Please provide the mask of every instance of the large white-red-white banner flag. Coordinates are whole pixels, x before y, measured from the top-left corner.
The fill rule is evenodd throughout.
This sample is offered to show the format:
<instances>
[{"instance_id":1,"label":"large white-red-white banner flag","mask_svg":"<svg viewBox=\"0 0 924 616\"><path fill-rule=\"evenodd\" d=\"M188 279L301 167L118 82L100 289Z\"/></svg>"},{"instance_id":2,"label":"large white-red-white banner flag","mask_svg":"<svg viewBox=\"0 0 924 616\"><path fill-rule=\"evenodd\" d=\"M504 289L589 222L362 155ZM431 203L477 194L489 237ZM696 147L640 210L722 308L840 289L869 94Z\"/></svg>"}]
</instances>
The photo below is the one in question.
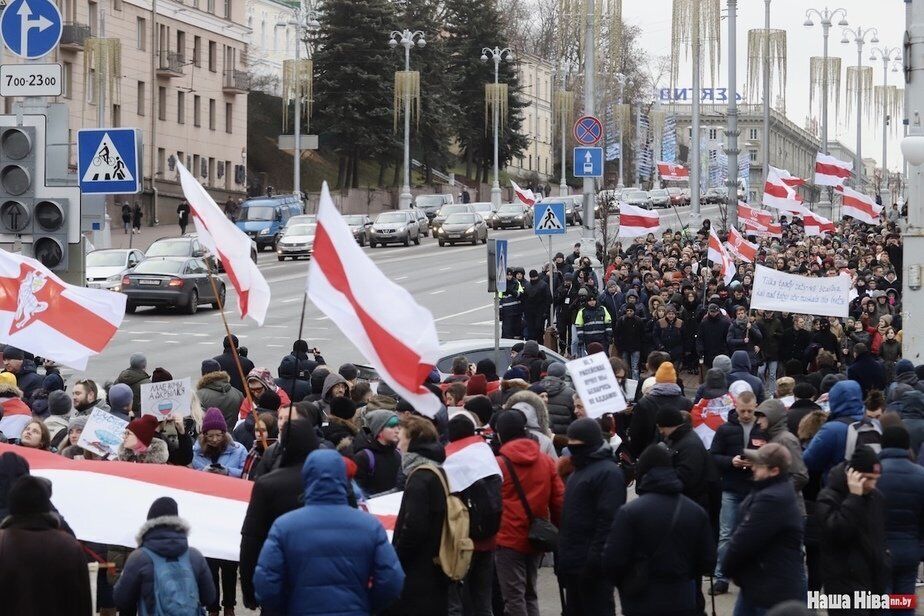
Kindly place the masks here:
<instances>
[{"instance_id":1,"label":"large white-red-white banner flag","mask_svg":"<svg viewBox=\"0 0 924 616\"><path fill-rule=\"evenodd\" d=\"M842 198L841 214L844 216L849 216L866 223L876 225L880 224L880 215L882 211L882 207L875 203L875 200L869 196L847 187L843 186L839 186L834 189Z\"/></svg>"},{"instance_id":2,"label":"large white-red-white banner flag","mask_svg":"<svg viewBox=\"0 0 924 616\"><path fill-rule=\"evenodd\" d=\"M334 205L326 181L322 187L313 252L307 283L308 296L339 328L376 370L379 376L421 413L432 418L441 406L440 400L422 385L439 357L439 342L433 317L429 310L418 304L407 290L388 279L356 243L350 229Z\"/></svg>"},{"instance_id":3,"label":"large white-red-white banner flag","mask_svg":"<svg viewBox=\"0 0 924 616\"><path fill-rule=\"evenodd\" d=\"M511 179L510 181L515 194L518 200L522 203L528 206L534 206L537 202L541 200L541 196L537 196L532 190L522 188Z\"/></svg>"},{"instance_id":4,"label":"large white-red-white banner flag","mask_svg":"<svg viewBox=\"0 0 924 616\"><path fill-rule=\"evenodd\" d=\"M769 171L765 184L762 200L763 205L787 212L800 211L802 207L802 200L797 194L794 188L788 184L779 174L777 170L771 167Z\"/></svg>"},{"instance_id":5,"label":"large white-red-white banner flag","mask_svg":"<svg viewBox=\"0 0 924 616\"><path fill-rule=\"evenodd\" d=\"M805 232L806 236L816 236L825 233L833 233L835 230L835 224L830 220L816 213L806 211L803 217Z\"/></svg>"},{"instance_id":6,"label":"large white-red-white banner flag","mask_svg":"<svg viewBox=\"0 0 924 616\"><path fill-rule=\"evenodd\" d=\"M816 157L815 172L815 186L838 186L844 184L845 181L850 178L853 167L852 161L842 161L832 156L819 152Z\"/></svg>"},{"instance_id":7,"label":"large white-red-white banner flag","mask_svg":"<svg viewBox=\"0 0 924 616\"><path fill-rule=\"evenodd\" d=\"M238 300L238 311L241 318L249 317L259 325L263 325L270 301L270 288L263 275L251 258L251 239L232 222L228 218L198 181L193 177L182 163L178 162L177 167L179 171L183 192L189 204L193 222L196 228L199 240L211 253L219 258L229 279L237 294Z\"/></svg>"},{"instance_id":8,"label":"large white-red-white banner flag","mask_svg":"<svg viewBox=\"0 0 924 616\"><path fill-rule=\"evenodd\" d=\"M736 269L732 260L719 238L714 228L710 228L709 242L708 245L707 258L714 263L720 265L721 269L721 274L726 285L729 284L733 279L736 274Z\"/></svg>"},{"instance_id":9,"label":"large white-red-white banner flag","mask_svg":"<svg viewBox=\"0 0 924 616\"><path fill-rule=\"evenodd\" d=\"M805 179L794 176L787 170L769 166L770 171L776 174L786 185L794 188L805 184Z\"/></svg>"},{"instance_id":10,"label":"large white-red-white banner flag","mask_svg":"<svg viewBox=\"0 0 924 616\"><path fill-rule=\"evenodd\" d=\"M619 204L619 222L618 237L636 237L657 232L660 226L660 220L659 213L655 210L649 210L620 201Z\"/></svg>"},{"instance_id":11,"label":"large white-red-white banner flag","mask_svg":"<svg viewBox=\"0 0 924 616\"><path fill-rule=\"evenodd\" d=\"M71 285L66 283L37 260L0 250L0 341L78 370L85 370L88 358L101 352L116 333L125 316L126 296L120 293Z\"/></svg>"},{"instance_id":12,"label":"large white-red-white banner flag","mask_svg":"<svg viewBox=\"0 0 924 616\"><path fill-rule=\"evenodd\" d=\"M731 228L728 235L727 246L730 251L740 260L752 263L755 259L758 247L757 245L746 240L737 229Z\"/></svg>"},{"instance_id":13,"label":"large white-red-white banner flag","mask_svg":"<svg viewBox=\"0 0 924 616\"><path fill-rule=\"evenodd\" d=\"M657 164L659 174L662 180L667 181L685 181L689 180L689 170L681 165L669 162L659 161Z\"/></svg>"}]
</instances>

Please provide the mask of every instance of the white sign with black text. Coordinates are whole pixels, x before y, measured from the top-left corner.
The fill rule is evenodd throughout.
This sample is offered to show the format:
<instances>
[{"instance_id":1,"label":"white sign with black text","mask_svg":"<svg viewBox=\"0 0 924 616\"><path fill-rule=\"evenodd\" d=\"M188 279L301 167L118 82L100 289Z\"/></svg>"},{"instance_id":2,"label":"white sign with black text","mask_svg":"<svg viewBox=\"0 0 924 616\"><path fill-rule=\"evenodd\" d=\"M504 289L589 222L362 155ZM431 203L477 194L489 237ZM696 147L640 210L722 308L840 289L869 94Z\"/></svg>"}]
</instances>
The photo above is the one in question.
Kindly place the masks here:
<instances>
[{"instance_id":1,"label":"white sign with black text","mask_svg":"<svg viewBox=\"0 0 924 616\"><path fill-rule=\"evenodd\" d=\"M0 97L11 97L18 96L27 97L62 96L62 66L58 63L46 63L42 64L6 64L0 65Z\"/></svg>"},{"instance_id":2,"label":"white sign with black text","mask_svg":"<svg viewBox=\"0 0 924 616\"><path fill-rule=\"evenodd\" d=\"M574 386L584 405L587 416L596 419L607 413L615 413L625 410L627 406L626 401L606 354L601 352L567 362L566 367L571 376Z\"/></svg>"}]
</instances>

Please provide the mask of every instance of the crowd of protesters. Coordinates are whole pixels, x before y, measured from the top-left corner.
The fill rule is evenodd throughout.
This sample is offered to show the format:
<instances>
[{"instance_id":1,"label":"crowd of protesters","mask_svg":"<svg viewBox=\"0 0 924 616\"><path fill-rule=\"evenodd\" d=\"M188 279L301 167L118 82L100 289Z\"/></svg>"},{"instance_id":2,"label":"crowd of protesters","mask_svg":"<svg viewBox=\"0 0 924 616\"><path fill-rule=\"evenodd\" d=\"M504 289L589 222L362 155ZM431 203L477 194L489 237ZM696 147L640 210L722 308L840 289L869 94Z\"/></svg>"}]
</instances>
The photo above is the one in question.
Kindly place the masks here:
<instances>
[{"instance_id":1,"label":"crowd of protesters","mask_svg":"<svg viewBox=\"0 0 924 616\"><path fill-rule=\"evenodd\" d=\"M207 558L189 545L189 526L173 498L155 499L137 534L138 547L81 543L52 504L52 484L33 475L15 448L0 457L0 589L15 614L88 614L92 597L101 614L180 613L190 607L229 616L239 603L267 614L538 615L539 568L553 562L565 615L628 615L701 614L710 610L710 596L736 592L735 614L804 613L808 592L914 594L924 536L924 369L901 357L901 237L896 229L841 222L833 235L804 238L800 225L784 223L781 238L760 238L756 264L807 276L850 275L853 291L847 319L750 310L754 264L738 262L735 279L726 284L718 267L705 259L708 228L645 237L598 252L606 267L596 272L578 245L540 270L511 269L501 302L504 336L521 339L500 367L492 360L455 357L448 377L434 370L423 384L443 402L435 417L425 417L384 382L363 380L355 365L327 366L320 352L299 339L274 372L257 364L265 350L242 348L233 336L224 339L221 354L203 360L189 416L159 419L139 412L141 385L174 379L168 367L148 368L149 349L134 354L112 382L66 381L54 365L7 345L0 375L0 433L11 444L85 460L101 459L78 444L89 415L97 409L128 421L116 460L178 466L254 482L241 532L239 561ZM540 341L569 356L604 353L627 399L627 408L590 418L565 365L543 350ZM451 494L444 464L467 442L487 443L496 471ZM364 510L370 498L403 492L391 539L380 522ZM85 563L95 559L116 563L98 575L93 598Z\"/></svg>"}]
</instances>

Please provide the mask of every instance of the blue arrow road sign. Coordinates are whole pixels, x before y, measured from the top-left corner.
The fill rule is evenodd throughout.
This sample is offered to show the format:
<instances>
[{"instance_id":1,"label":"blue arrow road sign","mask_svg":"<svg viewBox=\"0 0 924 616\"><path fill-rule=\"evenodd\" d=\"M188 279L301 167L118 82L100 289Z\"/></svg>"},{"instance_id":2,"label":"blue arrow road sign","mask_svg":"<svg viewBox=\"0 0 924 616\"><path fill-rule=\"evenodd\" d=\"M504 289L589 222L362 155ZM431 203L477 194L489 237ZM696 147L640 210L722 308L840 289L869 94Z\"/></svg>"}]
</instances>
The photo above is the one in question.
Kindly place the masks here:
<instances>
[{"instance_id":1,"label":"blue arrow road sign","mask_svg":"<svg viewBox=\"0 0 924 616\"><path fill-rule=\"evenodd\" d=\"M573 168L575 177L589 177L598 178L603 176L603 149L599 147L575 147L573 151Z\"/></svg>"},{"instance_id":2,"label":"blue arrow road sign","mask_svg":"<svg viewBox=\"0 0 924 616\"><path fill-rule=\"evenodd\" d=\"M36 59L45 56L58 46L62 33L62 16L57 6L49 0L14 0L8 4L0 17L0 33L7 48L15 55L29 59Z\"/></svg>"},{"instance_id":3,"label":"blue arrow road sign","mask_svg":"<svg viewBox=\"0 0 924 616\"><path fill-rule=\"evenodd\" d=\"M565 204L562 202L539 202L534 207L534 232L537 236L566 234L566 225Z\"/></svg>"},{"instance_id":4,"label":"blue arrow road sign","mask_svg":"<svg viewBox=\"0 0 924 616\"><path fill-rule=\"evenodd\" d=\"M132 128L112 128L108 129L80 129L77 136L78 150L78 179L82 194L137 194L141 189L140 156L140 130Z\"/></svg>"},{"instance_id":5,"label":"blue arrow road sign","mask_svg":"<svg viewBox=\"0 0 924 616\"><path fill-rule=\"evenodd\" d=\"M495 266L496 290L502 293L506 292L506 274L508 258L508 240L504 239L497 239L495 242Z\"/></svg>"}]
</instances>

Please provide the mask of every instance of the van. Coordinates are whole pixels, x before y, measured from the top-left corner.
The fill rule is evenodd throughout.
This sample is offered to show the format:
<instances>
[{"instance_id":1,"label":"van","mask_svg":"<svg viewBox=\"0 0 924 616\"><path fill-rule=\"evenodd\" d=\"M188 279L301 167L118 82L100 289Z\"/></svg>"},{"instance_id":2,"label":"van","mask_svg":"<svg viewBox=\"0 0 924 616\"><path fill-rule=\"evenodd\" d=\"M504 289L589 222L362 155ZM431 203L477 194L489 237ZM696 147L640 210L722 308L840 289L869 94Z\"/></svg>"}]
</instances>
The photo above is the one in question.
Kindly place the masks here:
<instances>
[{"instance_id":1,"label":"van","mask_svg":"<svg viewBox=\"0 0 924 616\"><path fill-rule=\"evenodd\" d=\"M241 204L241 209L236 225L257 243L258 250L263 251L266 247L274 248L284 228L291 217L304 214L304 205L299 195L279 195L255 197L247 200Z\"/></svg>"}]
</instances>

